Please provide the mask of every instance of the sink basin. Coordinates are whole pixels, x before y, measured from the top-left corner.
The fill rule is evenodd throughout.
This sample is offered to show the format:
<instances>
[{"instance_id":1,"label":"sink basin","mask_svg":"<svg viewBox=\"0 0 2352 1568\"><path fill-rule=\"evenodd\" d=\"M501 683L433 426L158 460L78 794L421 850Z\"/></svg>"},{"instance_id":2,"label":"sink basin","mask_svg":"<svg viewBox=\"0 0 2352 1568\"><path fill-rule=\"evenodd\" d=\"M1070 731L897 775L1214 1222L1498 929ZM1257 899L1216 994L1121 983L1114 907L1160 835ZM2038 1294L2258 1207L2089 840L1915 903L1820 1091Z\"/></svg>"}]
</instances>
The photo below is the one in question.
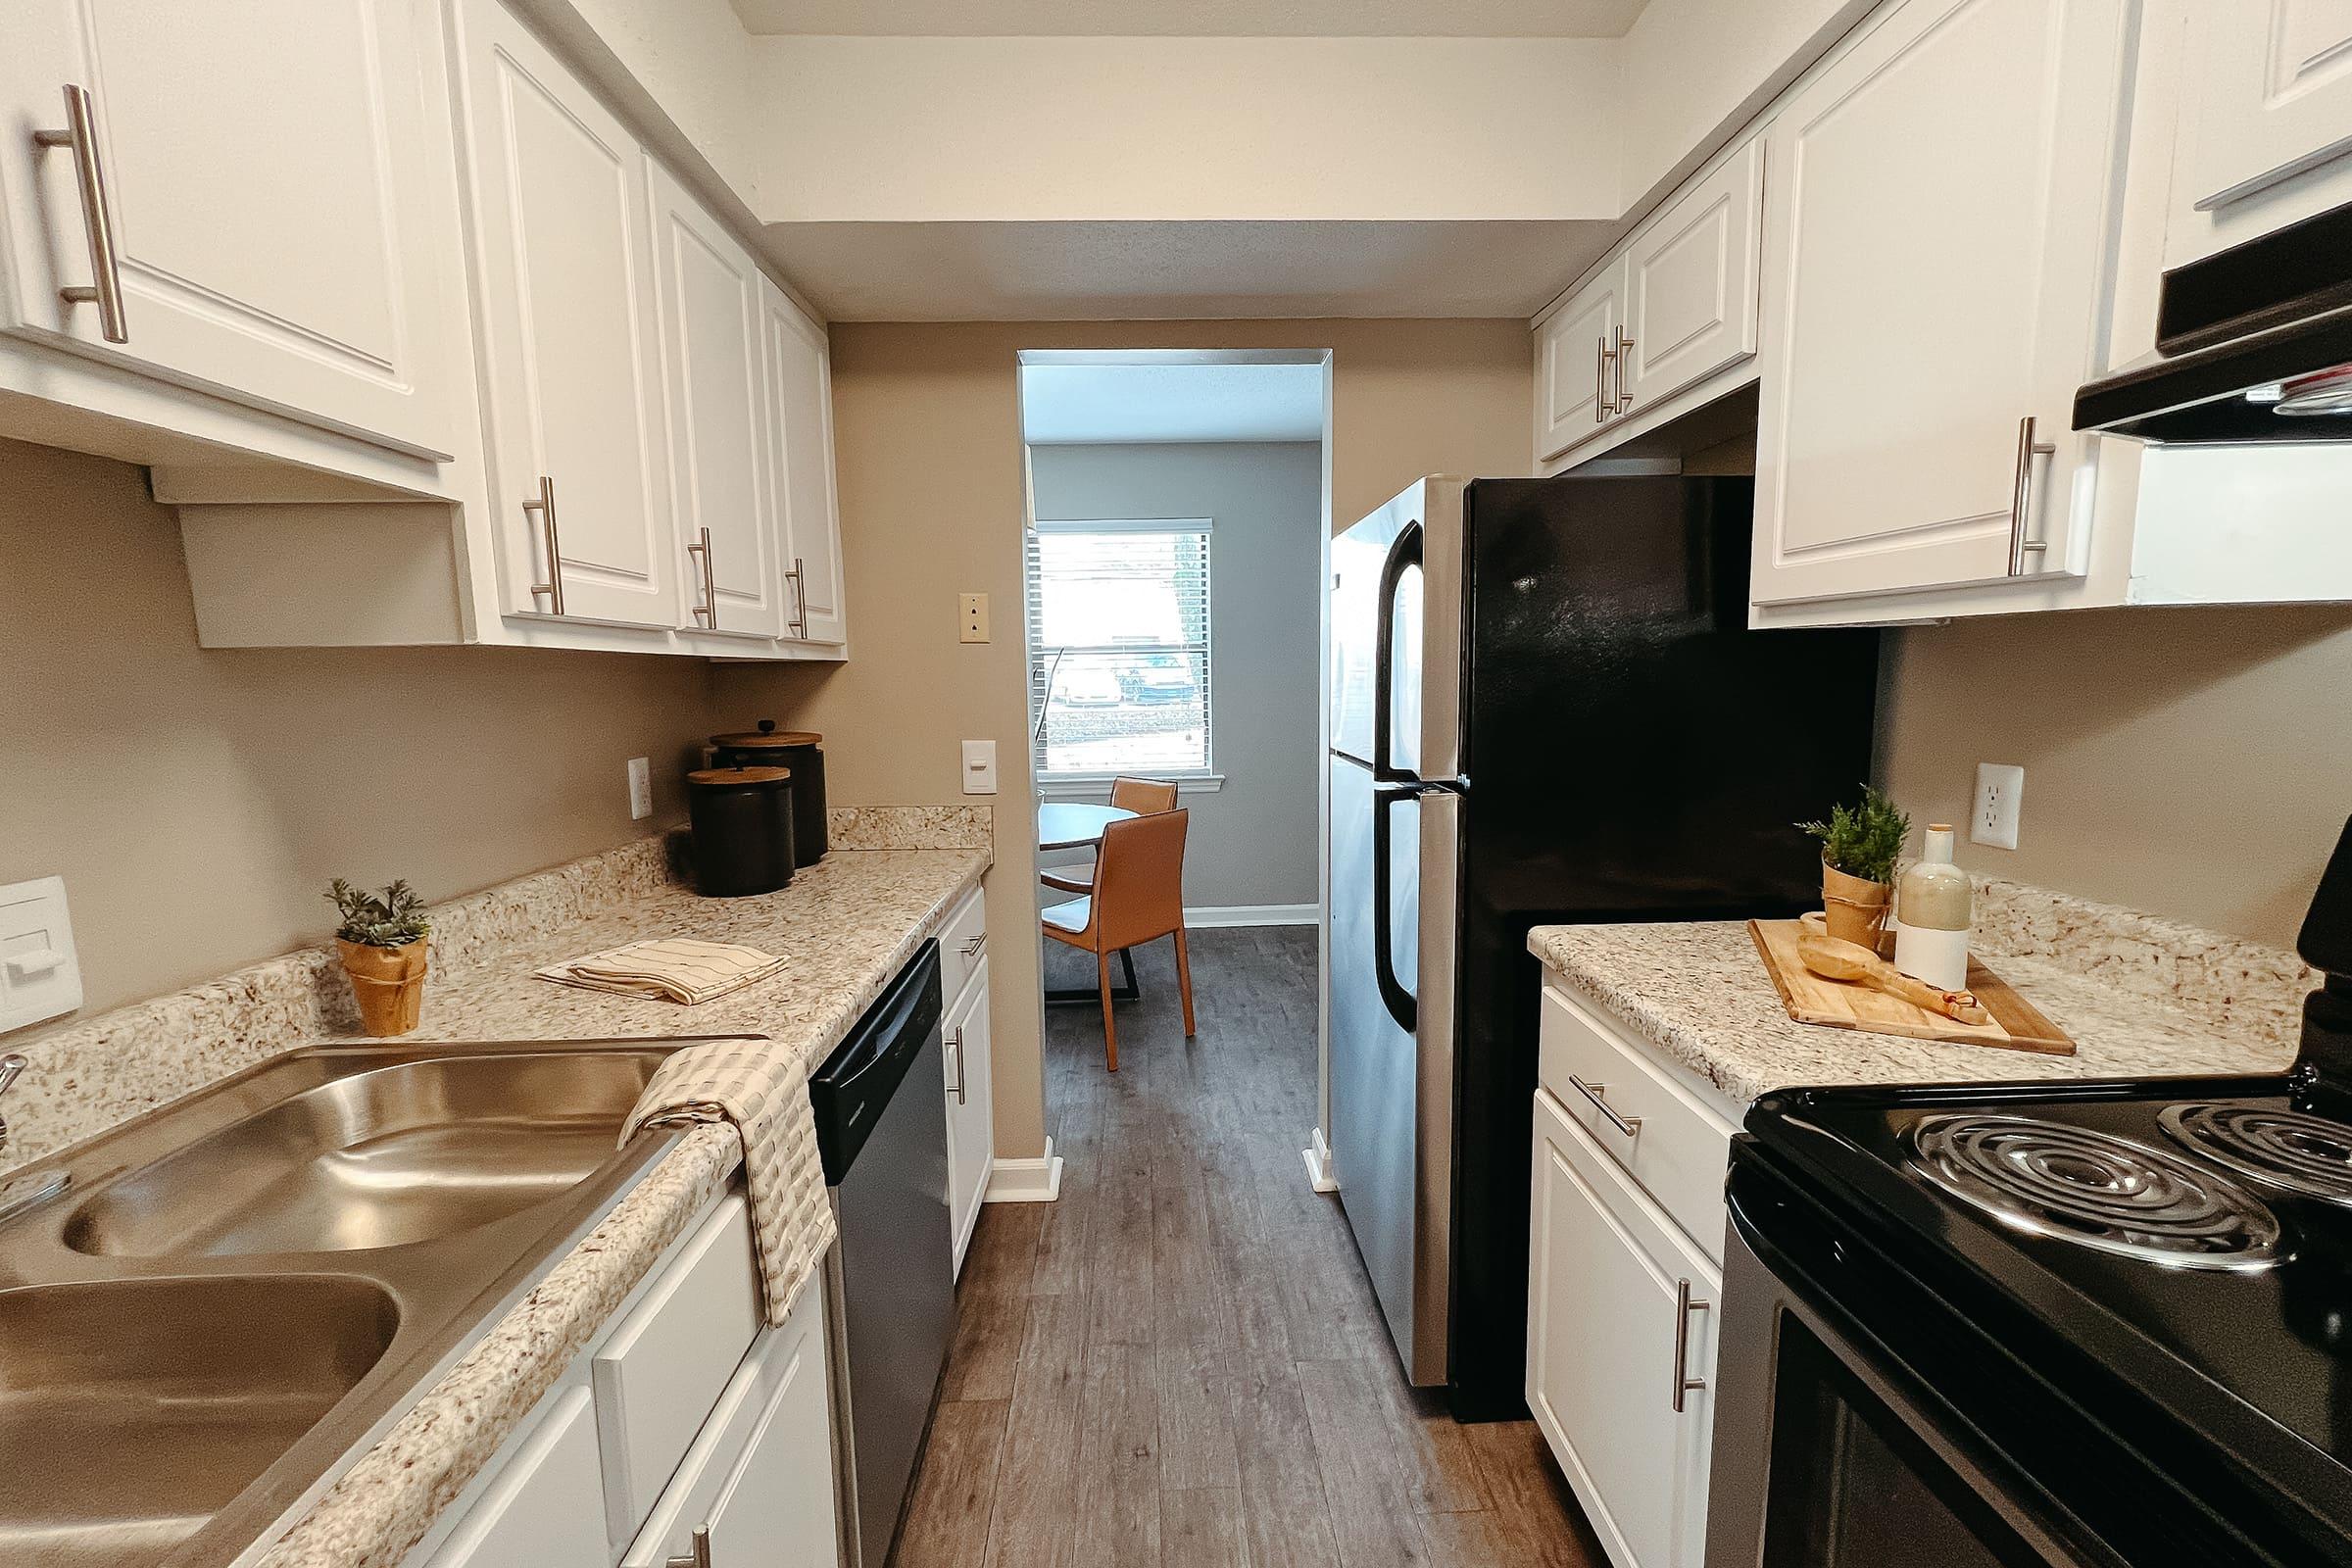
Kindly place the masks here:
<instances>
[{"instance_id":1,"label":"sink basin","mask_svg":"<svg viewBox=\"0 0 2352 1568\"><path fill-rule=\"evenodd\" d=\"M377 1363L396 1336L400 1317L391 1294L370 1281L334 1275L136 1279L0 1290L0 1562L146 1564L159 1560L196 1532L284 1453Z\"/></svg>"},{"instance_id":2,"label":"sink basin","mask_svg":"<svg viewBox=\"0 0 2352 1568\"><path fill-rule=\"evenodd\" d=\"M349 1251L436 1240L490 1225L562 1195L594 1173L613 1153L620 1127L662 1055L656 1052L558 1053L468 1055L400 1062L343 1076L295 1094L103 1186L73 1211L64 1228L65 1244L85 1255L135 1257Z\"/></svg>"}]
</instances>

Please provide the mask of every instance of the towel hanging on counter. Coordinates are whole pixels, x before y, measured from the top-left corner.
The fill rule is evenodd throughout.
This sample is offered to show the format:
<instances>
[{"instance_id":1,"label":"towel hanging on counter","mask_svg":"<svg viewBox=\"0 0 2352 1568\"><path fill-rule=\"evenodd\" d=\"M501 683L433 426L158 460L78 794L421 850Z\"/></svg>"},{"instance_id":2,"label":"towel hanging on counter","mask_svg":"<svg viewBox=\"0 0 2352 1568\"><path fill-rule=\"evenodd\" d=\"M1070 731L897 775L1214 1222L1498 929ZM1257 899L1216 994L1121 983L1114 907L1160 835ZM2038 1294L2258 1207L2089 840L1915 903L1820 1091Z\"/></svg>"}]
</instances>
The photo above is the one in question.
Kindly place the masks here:
<instances>
[{"instance_id":1,"label":"towel hanging on counter","mask_svg":"<svg viewBox=\"0 0 2352 1568\"><path fill-rule=\"evenodd\" d=\"M784 959L748 946L673 938L638 942L535 971L538 979L607 993L671 1001L690 1005L711 1001L774 975L782 968Z\"/></svg>"},{"instance_id":2,"label":"towel hanging on counter","mask_svg":"<svg viewBox=\"0 0 2352 1568\"><path fill-rule=\"evenodd\" d=\"M727 1120L737 1126L743 1143L747 1192L762 1281L765 1320L781 1326L838 1233L817 1149L806 1068L799 1053L770 1039L752 1037L713 1040L680 1050L657 1068L620 1134L623 1145L642 1127Z\"/></svg>"}]
</instances>

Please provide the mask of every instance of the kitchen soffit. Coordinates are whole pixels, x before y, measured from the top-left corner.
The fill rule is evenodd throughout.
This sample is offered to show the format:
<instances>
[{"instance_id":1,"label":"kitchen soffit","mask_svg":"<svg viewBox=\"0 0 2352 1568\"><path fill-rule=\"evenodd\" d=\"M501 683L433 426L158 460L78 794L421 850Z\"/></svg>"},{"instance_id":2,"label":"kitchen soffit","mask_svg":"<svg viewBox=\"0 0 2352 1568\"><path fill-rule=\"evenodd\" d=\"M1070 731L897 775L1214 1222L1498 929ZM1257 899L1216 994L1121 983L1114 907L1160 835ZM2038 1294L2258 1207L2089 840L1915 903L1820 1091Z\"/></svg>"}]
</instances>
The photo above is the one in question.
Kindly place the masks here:
<instances>
[{"instance_id":1,"label":"kitchen soffit","mask_svg":"<svg viewBox=\"0 0 2352 1568\"><path fill-rule=\"evenodd\" d=\"M977 9L967 0L731 0L746 29L756 34L937 36L1305 36L1616 37L1625 33L1648 0L1196 0L1180 5L1161 0L998 0Z\"/></svg>"}]
</instances>

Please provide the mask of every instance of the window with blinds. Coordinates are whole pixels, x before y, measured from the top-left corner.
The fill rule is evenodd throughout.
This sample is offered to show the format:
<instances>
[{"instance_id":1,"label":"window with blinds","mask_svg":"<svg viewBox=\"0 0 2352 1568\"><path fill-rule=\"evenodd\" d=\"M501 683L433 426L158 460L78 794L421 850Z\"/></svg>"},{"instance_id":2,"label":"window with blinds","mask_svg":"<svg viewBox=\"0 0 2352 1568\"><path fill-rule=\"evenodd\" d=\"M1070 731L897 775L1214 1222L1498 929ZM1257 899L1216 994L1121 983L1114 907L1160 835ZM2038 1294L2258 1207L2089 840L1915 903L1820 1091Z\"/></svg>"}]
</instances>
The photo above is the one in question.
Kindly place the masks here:
<instances>
[{"instance_id":1,"label":"window with blinds","mask_svg":"<svg viewBox=\"0 0 2352 1568\"><path fill-rule=\"evenodd\" d=\"M1028 540L1027 608L1035 774L1041 779L1135 772L1197 773L1210 770L1210 525L1209 519L1039 522Z\"/></svg>"}]
</instances>

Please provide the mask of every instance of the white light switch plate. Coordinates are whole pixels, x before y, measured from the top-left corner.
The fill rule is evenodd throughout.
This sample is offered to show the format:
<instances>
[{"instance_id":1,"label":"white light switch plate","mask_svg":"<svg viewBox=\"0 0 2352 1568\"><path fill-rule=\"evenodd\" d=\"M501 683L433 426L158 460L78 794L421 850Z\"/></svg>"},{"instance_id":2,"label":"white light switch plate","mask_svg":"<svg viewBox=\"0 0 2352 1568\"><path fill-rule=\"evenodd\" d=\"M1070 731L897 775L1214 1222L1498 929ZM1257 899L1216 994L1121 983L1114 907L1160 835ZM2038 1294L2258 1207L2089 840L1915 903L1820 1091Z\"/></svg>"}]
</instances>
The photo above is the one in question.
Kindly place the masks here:
<instances>
[{"instance_id":1,"label":"white light switch plate","mask_svg":"<svg viewBox=\"0 0 2352 1568\"><path fill-rule=\"evenodd\" d=\"M992 740L964 740L961 744L962 767L962 793L969 795L993 795L998 793L996 742Z\"/></svg>"},{"instance_id":2,"label":"white light switch plate","mask_svg":"<svg viewBox=\"0 0 2352 1568\"><path fill-rule=\"evenodd\" d=\"M51 877L0 888L0 1034L74 1010L82 1004L82 988L62 877Z\"/></svg>"},{"instance_id":3,"label":"white light switch plate","mask_svg":"<svg viewBox=\"0 0 2352 1568\"><path fill-rule=\"evenodd\" d=\"M2018 847L2024 769L2019 765L1979 763L1976 793L1971 816L1970 837L1973 842L2012 850Z\"/></svg>"}]
</instances>

